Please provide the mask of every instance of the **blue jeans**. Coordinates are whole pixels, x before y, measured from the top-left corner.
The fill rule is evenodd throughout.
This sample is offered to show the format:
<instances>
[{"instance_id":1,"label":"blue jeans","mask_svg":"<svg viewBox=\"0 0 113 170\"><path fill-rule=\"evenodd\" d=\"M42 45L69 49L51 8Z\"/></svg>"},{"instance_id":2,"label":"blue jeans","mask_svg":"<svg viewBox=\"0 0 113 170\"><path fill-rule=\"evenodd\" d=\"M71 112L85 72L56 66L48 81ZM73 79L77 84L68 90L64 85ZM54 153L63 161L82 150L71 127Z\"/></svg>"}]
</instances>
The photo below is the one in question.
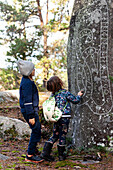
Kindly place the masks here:
<instances>
[{"instance_id":1,"label":"blue jeans","mask_svg":"<svg viewBox=\"0 0 113 170\"><path fill-rule=\"evenodd\" d=\"M37 112L35 112L35 123L36 124L32 125L29 123L29 119L27 113L23 112L25 113L22 113L26 121L29 125L32 131L31 134L29 143L28 148L28 155L33 155L35 152L37 144L37 142L39 142L41 138L41 125L39 121L39 117Z\"/></svg>"},{"instance_id":2,"label":"blue jeans","mask_svg":"<svg viewBox=\"0 0 113 170\"><path fill-rule=\"evenodd\" d=\"M66 145L66 135L68 131L69 122L69 118L61 118L58 122L54 123L53 130L53 136L47 141L52 143L54 144L59 138L59 145Z\"/></svg>"}]
</instances>

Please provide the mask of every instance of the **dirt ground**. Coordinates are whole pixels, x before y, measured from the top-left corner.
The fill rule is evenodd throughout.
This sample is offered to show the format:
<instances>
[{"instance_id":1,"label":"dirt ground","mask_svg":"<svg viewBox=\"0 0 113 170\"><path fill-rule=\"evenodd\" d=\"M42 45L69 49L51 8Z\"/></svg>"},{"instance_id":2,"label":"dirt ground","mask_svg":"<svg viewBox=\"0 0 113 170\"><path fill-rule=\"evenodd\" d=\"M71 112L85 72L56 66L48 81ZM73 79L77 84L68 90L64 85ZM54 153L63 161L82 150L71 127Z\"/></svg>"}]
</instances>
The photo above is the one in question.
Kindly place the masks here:
<instances>
[{"instance_id":1,"label":"dirt ground","mask_svg":"<svg viewBox=\"0 0 113 170\"><path fill-rule=\"evenodd\" d=\"M113 153L111 152L105 151L105 148L98 148L88 151L87 152L82 150L80 151L70 148L67 152L67 159L64 161L58 162L57 142L54 146L52 152L52 156L56 157L54 162L49 162L45 161L41 163L38 164L25 162L25 156L27 151L27 147L29 142L29 137L25 137L24 139L8 138L0 138L0 154L2 154L9 157L9 159L5 160L6 161L0 160L0 169L5 170L52 170L56 169L61 170L69 170L67 169L74 170L90 170L94 169L99 170L113 170ZM18 103L11 103L7 104L1 104L0 107L0 115L19 119L23 121L25 121L24 120L21 114L20 109L17 104ZM42 151L44 145L45 139L49 137L47 135L44 139L44 135L42 135L42 139L38 145L39 150ZM97 161L95 162L92 158L90 159L92 155L96 156L98 151L102 157L102 161ZM49 127L42 125L42 129L46 134L49 128ZM83 161L85 156L86 158L87 156L87 161ZM46 128L46 132L45 131Z\"/></svg>"}]
</instances>

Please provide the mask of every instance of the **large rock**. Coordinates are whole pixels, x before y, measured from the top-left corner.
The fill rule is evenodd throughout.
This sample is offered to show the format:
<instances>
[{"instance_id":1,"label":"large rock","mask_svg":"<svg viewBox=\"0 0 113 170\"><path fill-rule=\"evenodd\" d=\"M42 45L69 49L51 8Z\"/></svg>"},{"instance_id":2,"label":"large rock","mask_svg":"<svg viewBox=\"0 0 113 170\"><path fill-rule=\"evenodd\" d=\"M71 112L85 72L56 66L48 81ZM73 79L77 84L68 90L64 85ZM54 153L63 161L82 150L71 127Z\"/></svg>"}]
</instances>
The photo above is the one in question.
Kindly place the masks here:
<instances>
[{"instance_id":1,"label":"large rock","mask_svg":"<svg viewBox=\"0 0 113 170\"><path fill-rule=\"evenodd\" d=\"M18 138L18 137L20 138L21 137L30 135L31 131L27 123L23 122L20 120L7 117L1 116L0 117L0 133L5 136L9 136Z\"/></svg>"},{"instance_id":2,"label":"large rock","mask_svg":"<svg viewBox=\"0 0 113 170\"><path fill-rule=\"evenodd\" d=\"M7 101L13 102L15 100L19 100L19 90L18 89L16 90L12 90L0 91L0 103L3 102L9 102ZM51 93L49 92L39 92L40 103L41 105L44 101L45 100L49 97Z\"/></svg>"},{"instance_id":3,"label":"large rock","mask_svg":"<svg viewBox=\"0 0 113 170\"><path fill-rule=\"evenodd\" d=\"M84 89L85 93L82 102L77 106L72 105L72 117L70 134L73 140L73 144L77 147L85 147L90 145L95 144L109 145L109 141L112 142L111 139L113 135L113 84L108 77L113 76L113 1L109 0L75 0L71 19L70 24L70 29L68 45L68 71L69 89L73 94L77 94L80 89Z\"/></svg>"},{"instance_id":4,"label":"large rock","mask_svg":"<svg viewBox=\"0 0 113 170\"><path fill-rule=\"evenodd\" d=\"M7 101L12 102L16 100L19 100L19 90L8 90L6 91L0 91L0 103L3 102L9 102Z\"/></svg>"}]
</instances>

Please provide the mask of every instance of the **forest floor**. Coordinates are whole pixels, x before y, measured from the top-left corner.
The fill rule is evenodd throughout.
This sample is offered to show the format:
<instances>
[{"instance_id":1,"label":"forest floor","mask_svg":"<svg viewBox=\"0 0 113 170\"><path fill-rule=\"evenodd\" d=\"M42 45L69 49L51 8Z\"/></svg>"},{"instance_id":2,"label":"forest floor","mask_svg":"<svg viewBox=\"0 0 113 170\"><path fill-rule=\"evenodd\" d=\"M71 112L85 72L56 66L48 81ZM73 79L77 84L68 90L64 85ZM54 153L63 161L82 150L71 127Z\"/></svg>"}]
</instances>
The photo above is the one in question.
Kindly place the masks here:
<instances>
[{"instance_id":1,"label":"forest floor","mask_svg":"<svg viewBox=\"0 0 113 170\"><path fill-rule=\"evenodd\" d=\"M5 160L0 160L0 169L5 170L56 170L54 169L63 170L69 170L67 169L74 170L93 170L91 169L100 170L113 170L113 152L108 151L107 152L105 148L99 147L101 148L91 148L90 150L84 151L85 150L78 151L72 148L70 148L67 152L68 155L65 161L58 161L57 142L54 146L52 151L52 155L56 158L54 162L50 162L44 161L43 162L38 164L25 162L25 158L29 141L29 137L25 137L24 139L8 138L2 139L4 138L0 138L0 154L2 154L9 157L9 159ZM6 104L2 103L4 104L0 104L0 116L3 116L15 118L22 120L23 122L24 120L20 112L20 108L19 108L17 103L10 103ZM42 126L42 132L44 133L40 142L38 145L39 150L42 151L43 149L44 143L48 138L47 132L49 128L48 126L48 128L43 125ZM93 157L97 155L97 151L101 155L102 159L101 161L95 161L92 159L92 155ZM84 160L84 157L87 157L87 160ZM46 133L46 137L45 136Z\"/></svg>"}]
</instances>

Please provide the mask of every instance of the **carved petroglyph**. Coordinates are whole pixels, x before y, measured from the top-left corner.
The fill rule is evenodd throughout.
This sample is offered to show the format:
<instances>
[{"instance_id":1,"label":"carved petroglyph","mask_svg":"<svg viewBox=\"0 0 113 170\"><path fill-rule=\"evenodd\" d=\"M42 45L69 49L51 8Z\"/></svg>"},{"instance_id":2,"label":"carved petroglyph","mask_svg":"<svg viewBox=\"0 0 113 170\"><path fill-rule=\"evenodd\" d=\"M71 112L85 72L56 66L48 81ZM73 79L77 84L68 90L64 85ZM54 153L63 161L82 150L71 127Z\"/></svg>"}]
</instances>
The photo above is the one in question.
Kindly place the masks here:
<instances>
[{"instance_id":1,"label":"carved petroglyph","mask_svg":"<svg viewBox=\"0 0 113 170\"><path fill-rule=\"evenodd\" d=\"M109 144L107 137L108 135L111 139L113 135L113 83L109 80L109 75L113 76L113 52L112 44L113 38L113 24L112 19L113 13L111 0L76 0L73 9L73 14L71 18L68 45L68 76L69 90L76 95L78 91L84 88L85 92L84 96L80 104L76 105L72 105L72 118L70 124L70 129L69 136L72 137L72 141L75 147L84 147L91 146L94 144L102 144L102 146L108 146Z\"/></svg>"},{"instance_id":2,"label":"carved petroglyph","mask_svg":"<svg viewBox=\"0 0 113 170\"><path fill-rule=\"evenodd\" d=\"M85 89L84 100L83 104L87 105L89 108L94 114L101 115L107 114L111 112L113 105L111 91L109 76L108 65L108 39L109 21L109 17L107 1L105 0L93 0L89 7L88 8L84 7L81 9L77 15L75 23L74 34L73 42L72 43L72 51L74 51L73 49L76 49L76 54L74 53L72 58L73 62L74 65L76 59L77 62L77 67L75 68L72 64L71 69L72 67L72 72L76 69L76 79L75 83L77 86L79 90L83 88Z\"/></svg>"}]
</instances>

